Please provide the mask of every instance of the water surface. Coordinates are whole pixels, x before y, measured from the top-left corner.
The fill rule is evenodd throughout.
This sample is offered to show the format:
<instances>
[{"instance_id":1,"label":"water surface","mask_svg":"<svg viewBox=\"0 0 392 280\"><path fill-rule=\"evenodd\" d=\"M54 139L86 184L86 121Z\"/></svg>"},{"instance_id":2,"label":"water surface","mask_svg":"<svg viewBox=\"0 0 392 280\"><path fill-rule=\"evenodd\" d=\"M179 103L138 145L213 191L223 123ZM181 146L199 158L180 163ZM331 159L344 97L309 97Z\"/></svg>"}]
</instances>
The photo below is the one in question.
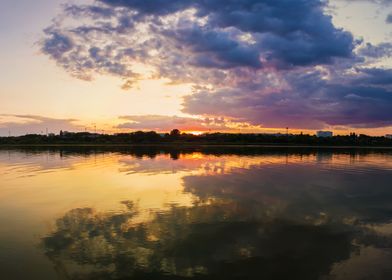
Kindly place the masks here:
<instances>
[{"instance_id":1,"label":"water surface","mask_svg":"<svg viewBox=\"0 0 392 280\"><path fill-rule=\"evenodd\" d=\"M150 147L130 149L48 149L0 150L0 279L8 280L19 279L392 279L392 152L387 150L356 150L237 148L199 148L180 150Z\"/></svg>"}]
</instances>

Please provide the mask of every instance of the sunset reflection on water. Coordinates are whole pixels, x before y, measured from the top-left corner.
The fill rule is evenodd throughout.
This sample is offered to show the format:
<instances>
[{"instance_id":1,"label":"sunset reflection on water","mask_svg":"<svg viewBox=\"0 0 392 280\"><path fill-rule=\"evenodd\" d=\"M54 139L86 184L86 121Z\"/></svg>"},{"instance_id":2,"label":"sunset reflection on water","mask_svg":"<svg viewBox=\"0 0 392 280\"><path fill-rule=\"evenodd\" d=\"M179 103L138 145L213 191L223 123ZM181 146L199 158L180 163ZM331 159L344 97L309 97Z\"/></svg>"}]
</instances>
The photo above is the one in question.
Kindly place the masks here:
<instances>
[{"instance_id":1,"label":"sunset reflection on water","mask_svg":"<svg viewBox=\"0 0 392 280\"><path fill-rule=\"evenodd\" d=\"M283 149L169 150L162 148L150 148L145 150L54 149L50 150L0 150L0 249L0 270L5 279L95 279L257 279L357 279L359 270L364 279L382 279L392 275L389 266L392 257L392 189L390 185L392 177L392 152L380 150L329 150Z\"/></svg>"}]
</instances>

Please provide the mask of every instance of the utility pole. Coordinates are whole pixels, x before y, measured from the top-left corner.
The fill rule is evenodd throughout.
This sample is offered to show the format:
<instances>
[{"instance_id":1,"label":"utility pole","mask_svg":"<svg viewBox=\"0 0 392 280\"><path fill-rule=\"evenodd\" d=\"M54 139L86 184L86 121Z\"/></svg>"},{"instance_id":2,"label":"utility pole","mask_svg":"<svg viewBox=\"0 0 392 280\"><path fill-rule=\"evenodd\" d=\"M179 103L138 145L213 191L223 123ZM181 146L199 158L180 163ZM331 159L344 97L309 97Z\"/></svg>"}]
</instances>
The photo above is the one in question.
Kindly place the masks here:
<instances>
[{"instance_id":1,"label":"utility pole","mask_svg":"<svg viewBox=\"0 0 392 280\"><path fill-rule=\"evenodd\" d=\"M287 142L289 142L289 129L290 128L286 127L286 134Z\"/></svg>"}]
</instances>

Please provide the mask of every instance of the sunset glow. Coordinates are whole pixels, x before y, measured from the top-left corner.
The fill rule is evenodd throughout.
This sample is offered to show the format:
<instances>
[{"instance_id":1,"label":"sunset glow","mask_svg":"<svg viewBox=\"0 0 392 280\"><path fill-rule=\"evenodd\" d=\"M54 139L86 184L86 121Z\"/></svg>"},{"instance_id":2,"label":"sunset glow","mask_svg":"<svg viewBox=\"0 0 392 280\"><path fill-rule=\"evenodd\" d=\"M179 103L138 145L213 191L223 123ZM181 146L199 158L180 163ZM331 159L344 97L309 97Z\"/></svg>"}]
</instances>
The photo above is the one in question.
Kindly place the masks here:
<instances>
[{"instance_id":1,"label":"sunset glow","mask_svg":"<svg viewBox=\"0 0 392 280\"><path fill-rule=\"evenodd\" d=\"M144 280L241 280L392 280L392 0L1 0L0 13L0 280Z\"/></svg>"},{"instance_id":2,"label":"sunset glow","mask_svg":"<svg viewBox=\"0 0 392 280\"><path fill-rule=\"evenodd\" d=\"M284 133L288 126L293 133L312 133L320 129L330 130L337 134L347 134L353 131L373 135L383 135L392 132L391 54L392 8L389 1L341 1L335 0L255 1L253 9L249 0L239 1L240 4L196 1L166 1L161 5L143 6L140 1L128 0L124 1L96 0L69 1L65 0L13 1L8 0L3 3L0 33L5 40L0 55L0 136L50 132L57 133L61 130L115 133L139 130L165 132L175 128L196 134L213 131L240 133L254 132L271 133Z\"/></svg>"}]
</instances>

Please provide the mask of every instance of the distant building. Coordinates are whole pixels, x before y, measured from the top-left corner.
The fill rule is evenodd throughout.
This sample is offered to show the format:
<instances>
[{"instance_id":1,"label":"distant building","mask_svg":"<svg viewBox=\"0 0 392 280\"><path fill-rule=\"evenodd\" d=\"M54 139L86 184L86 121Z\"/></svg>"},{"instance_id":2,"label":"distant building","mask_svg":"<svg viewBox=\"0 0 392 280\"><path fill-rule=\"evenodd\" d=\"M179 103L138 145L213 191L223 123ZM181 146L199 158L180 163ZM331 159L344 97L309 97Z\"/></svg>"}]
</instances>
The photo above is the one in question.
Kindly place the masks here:
<instances>
[{"instance_id":1,"label":"distant building","mask_svg":"<svg viewBox=\"0 0 392 280\"><path fill-rule=\"evenodd\" d=\"M386 134L385 137L389 139L392 139L392 134Z\"/></svg>"},{"instance_id":2,"label":"distant building","mask_svg":"<svg viewBox=\"0 0 392 280\"><path fill-rule=\"evenodd\" d=\"M317 131L316 134L317 137L331 137L333 136L333 132L329 131Z\"/></svg>"}]
</instances>

